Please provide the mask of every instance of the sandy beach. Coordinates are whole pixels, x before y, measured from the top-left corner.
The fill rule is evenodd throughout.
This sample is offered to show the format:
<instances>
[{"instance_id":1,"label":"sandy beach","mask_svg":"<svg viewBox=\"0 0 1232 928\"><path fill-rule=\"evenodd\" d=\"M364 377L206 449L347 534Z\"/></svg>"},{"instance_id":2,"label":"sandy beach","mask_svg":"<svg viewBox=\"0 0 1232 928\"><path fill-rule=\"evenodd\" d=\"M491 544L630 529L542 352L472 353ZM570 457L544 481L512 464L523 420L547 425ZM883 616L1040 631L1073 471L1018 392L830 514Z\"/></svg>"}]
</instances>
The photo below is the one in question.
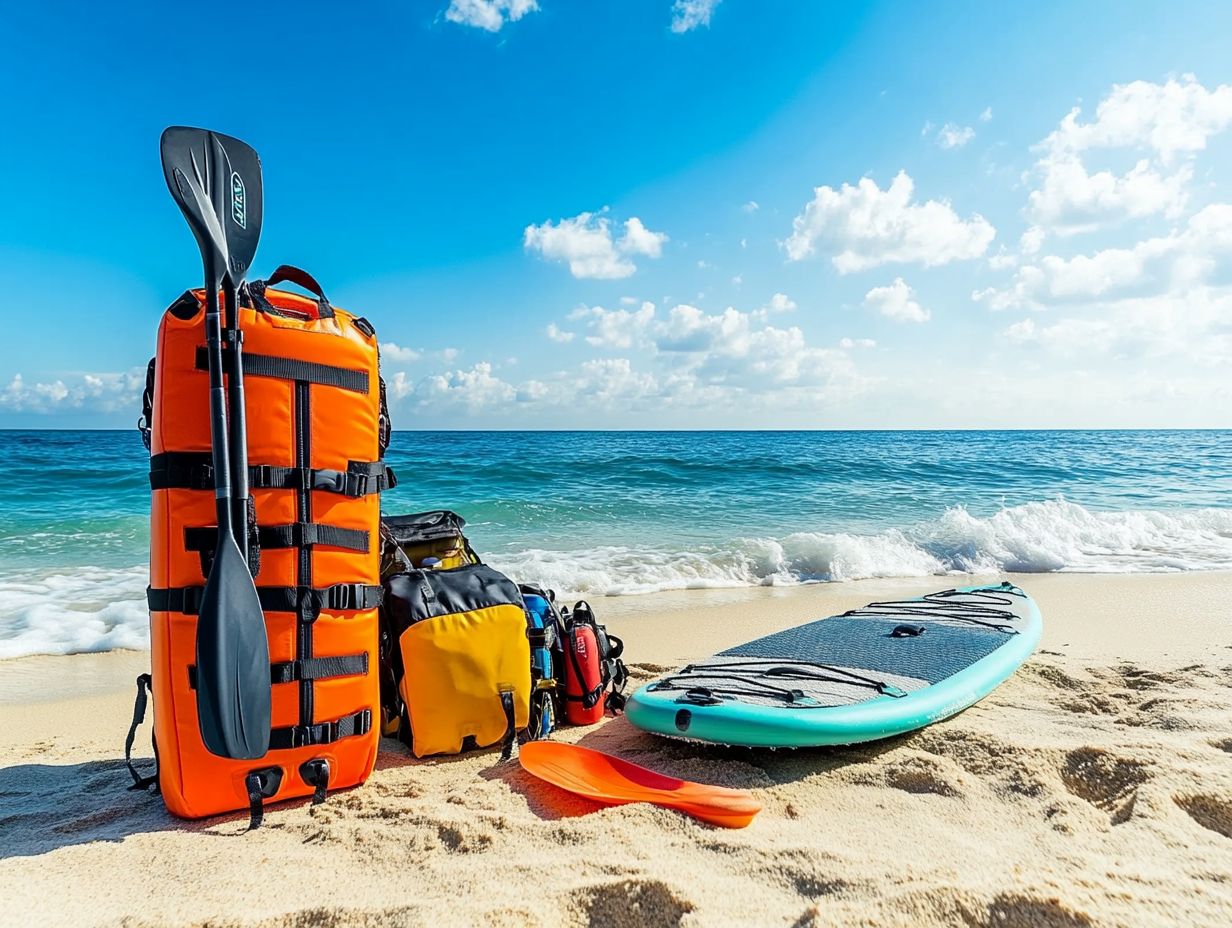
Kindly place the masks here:
<instances>
[{"instance_id":1,"label":"sandy beach","mask_svg":"<svg viewBox=\"0 0 1232 928\"><path fill-rule=\"evenodd\" d=\"M261 830L245 835L246 815L186 823L168 816L157 796L130 792L121 747L131 714L132 680L149 665L144 652L26 658L0 663L0 924L234 926L553 925L1227 925L1232 900L1232 575L1221 573L1011 576L1038 600L1046 625L1040 650L1014 677L976 707L913 735L861 747L777 752L695 746L642 734L621 718L559 735L678 776L756 790L766 809L747 830L720 830L648 805L602 808L538 782L492 752L421 762L388 740L370 782L313 807L299 801L270 809ZM917 595L961 580L932 578L598 599L595 609L625 641L637 680L726 645L881 598Z\"/></svg>"}]
</instances>

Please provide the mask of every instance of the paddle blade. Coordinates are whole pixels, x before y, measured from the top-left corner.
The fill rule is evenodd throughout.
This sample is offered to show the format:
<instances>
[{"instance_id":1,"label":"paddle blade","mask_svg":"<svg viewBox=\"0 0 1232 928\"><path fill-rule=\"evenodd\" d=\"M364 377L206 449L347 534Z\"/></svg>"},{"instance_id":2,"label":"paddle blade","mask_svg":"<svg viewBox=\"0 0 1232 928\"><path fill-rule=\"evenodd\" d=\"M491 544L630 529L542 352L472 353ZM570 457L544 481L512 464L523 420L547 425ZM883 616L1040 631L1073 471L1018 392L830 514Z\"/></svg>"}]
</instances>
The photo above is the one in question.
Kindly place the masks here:
<instances>
[{"instance_id":1,"label":"paddle blade","mask_svg":"<svg viewBox=\"0 0 1232 928\"><path fill-rule=\"evenodd\" d=\"M248 565L229 532L220 531L213 565L204 590L197 626L197 699L200 730L207 750L219 756L247 760L262 758L268 750L271 719L271 685L269 653L263 612Z\"/></svg>"},{"instance_id":2,"label":"paddle blade","mask_svg":"<svg viewBox=\"0 0 1232 928\"><path fill-rule=\"evenodd\" d=\"M747 826L762 808L761 802L748 791L696 783L667 776L601 752L562 742L534 741L521 746L519 756L522 767L535 776L563 789L604 804L647 802L683 812L702 821L723 827L738 828Z\"/></svg>"},{"instance_id":3,"label":"paddle blade","mask_svg":"<svg viewBox=\"0 0 1232 928\"><path fill-rule=\"evenodd\" d=\"M263 196L260 161L254 149L238 139L208 130L176 126L164 130L160 146L164 174L170 191L191 227L199 245L209 276L218 282L228 270L234 282L242 280L255 255L263 218Z\"/></svg>"}]
</instances>

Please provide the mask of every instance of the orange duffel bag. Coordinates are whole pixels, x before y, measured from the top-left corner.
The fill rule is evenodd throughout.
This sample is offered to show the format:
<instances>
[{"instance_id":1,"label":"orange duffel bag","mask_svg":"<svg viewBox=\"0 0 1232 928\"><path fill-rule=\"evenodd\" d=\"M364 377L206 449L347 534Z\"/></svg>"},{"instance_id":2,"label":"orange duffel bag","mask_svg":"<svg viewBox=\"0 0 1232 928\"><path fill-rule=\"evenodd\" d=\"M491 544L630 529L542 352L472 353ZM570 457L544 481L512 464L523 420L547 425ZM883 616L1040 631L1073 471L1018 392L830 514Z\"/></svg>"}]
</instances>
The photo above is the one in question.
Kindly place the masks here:
<instances>
[{"instance_id":1,"label":"orange duffel bag","mask_svg":"<svg viewBox=\"0 0 1232 928\"><path fill-rule=\"evenodd\" d=\"M157 784L171 813L191 818L248 808L257 825L265 803L310 795L319 803L327 790L360 784L373 770L379 742L378 641L380 492L396 482L383 460L390 432L375 332L367 321L331 306L316 281L304 272L284 265L268 280L247 284L240 296L246 399L251 522L249 562L255 576L269 641L272 711L269 753L256 761L230 760L208 752L200 735L195 691L196 615L217 538L202 290L186 292L163 315L146 396L144 429L151 452L151 675L138 680L138 703L125 754L129 754L149 688L153 696L156 775L143 777L130 765L137 788ZM311 298L271 287L288 280L313 293Z\"/></svg>"}]
</instances>

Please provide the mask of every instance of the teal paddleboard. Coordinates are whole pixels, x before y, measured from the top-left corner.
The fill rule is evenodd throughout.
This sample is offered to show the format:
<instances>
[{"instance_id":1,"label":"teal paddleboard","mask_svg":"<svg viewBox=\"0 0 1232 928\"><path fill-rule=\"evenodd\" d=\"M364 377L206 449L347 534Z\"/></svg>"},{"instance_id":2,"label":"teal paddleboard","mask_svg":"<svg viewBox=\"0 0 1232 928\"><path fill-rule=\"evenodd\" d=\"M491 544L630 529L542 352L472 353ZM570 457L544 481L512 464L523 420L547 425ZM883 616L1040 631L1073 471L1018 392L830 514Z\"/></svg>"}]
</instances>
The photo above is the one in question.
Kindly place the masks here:
<instances>
[{"instance_id":1,"label":"teal paddleboard","mask_svg":"<svg viewBox=\"0 0 1232 928\"><path fill-rule=\"evenodd\" d=\"M797 747L859 743L906 733L956 714L984 697L1016 670L1036 648L1043 628L1039 610L1027 593L1008 583L951 589L910 600L882 602L761 638L687 665L640 688L630 697L625 711L632 724L656 734L699 741L748 746Z\"/></svg>"}]
</instances>

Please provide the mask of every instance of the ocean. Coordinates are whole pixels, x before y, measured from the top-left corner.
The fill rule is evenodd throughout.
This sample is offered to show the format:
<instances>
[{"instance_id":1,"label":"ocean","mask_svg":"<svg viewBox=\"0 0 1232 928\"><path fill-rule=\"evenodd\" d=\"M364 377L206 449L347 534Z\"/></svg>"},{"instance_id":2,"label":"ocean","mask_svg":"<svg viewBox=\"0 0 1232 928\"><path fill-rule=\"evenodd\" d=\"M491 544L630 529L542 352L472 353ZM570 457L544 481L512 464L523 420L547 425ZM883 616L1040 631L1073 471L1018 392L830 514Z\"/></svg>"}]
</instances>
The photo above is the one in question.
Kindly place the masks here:
<instances>
[{"instance_id":1,"label":"ocean","mask_svg":"<svg viewBox=\"0 0 1232 928\"><path fill-rule=\"evenodd\" d=\"M834 582L875 577L920 577L970 571L1062 571L1117 572L1232 569L1232 431L843 432L395 432L388 457L401 482L382 499L387 514L451 507L468 519L468 536L485 559L519 581L538 581L561 592L588 596L648 594L663 590ZM0 657L148 647L144 589L148 580L148 456L135 431L0 431L0 470L6 485L0 500Z\"/></svg>"}]
</instances>

